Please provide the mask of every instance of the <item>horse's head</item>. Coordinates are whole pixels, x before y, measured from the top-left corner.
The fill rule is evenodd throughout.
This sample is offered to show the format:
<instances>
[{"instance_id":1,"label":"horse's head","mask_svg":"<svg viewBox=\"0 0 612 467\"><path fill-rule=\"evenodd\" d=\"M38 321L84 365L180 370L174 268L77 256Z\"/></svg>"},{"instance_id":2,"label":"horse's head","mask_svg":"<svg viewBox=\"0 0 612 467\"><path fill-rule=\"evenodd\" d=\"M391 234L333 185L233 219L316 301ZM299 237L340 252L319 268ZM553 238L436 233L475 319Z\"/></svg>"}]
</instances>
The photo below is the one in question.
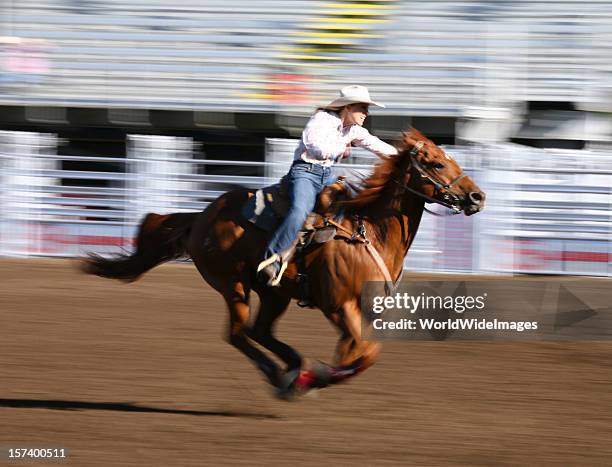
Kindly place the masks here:
<instances>
[{"instance_id":1,"label":"horse's head","mask_svg":"<svg viewBox=\"0 0 612 467\"><path fill-rule=\"evenodd\" d=\"M398 147L401 156L405 161L405 178L403 182L407 191L415 193L423 197L428 202L436 202L457 211L462 211L468 216L483 210L485 203L485 194L470 177L465 174L457 162L434 143L416 130L413 129L403 134L403 138Z\"/></svg>"}]
</instances>

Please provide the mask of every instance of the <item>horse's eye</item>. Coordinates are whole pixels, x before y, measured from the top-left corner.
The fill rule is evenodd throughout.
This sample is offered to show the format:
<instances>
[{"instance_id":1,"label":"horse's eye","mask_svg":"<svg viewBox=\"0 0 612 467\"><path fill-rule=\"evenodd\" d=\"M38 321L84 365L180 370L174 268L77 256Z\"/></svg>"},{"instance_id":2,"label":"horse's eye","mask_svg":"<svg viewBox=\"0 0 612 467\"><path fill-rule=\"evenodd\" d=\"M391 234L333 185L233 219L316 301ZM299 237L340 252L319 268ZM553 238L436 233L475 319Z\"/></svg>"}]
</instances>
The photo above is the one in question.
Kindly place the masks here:
<instances>
[{"instance_id":1,"label":"horse's eye","mask_svg":"<svg viewBox=\"0 0 612 467\"><path fill-rule=\"evenodd\" d=\"M444 168L444 165L440 163L436 162L435 162L431 164L431 165L434 170L438 171Z\"/></svg>"}]
</instances>

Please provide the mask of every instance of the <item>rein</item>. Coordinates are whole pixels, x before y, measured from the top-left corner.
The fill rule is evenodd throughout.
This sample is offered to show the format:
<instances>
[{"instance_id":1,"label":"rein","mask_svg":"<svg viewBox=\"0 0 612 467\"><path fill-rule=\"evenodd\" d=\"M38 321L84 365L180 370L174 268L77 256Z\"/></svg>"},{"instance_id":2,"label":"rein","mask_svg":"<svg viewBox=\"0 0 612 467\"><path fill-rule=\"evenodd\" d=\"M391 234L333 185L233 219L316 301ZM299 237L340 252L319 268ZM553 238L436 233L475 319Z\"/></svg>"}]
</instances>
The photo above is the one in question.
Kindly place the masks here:
<instances>
[{"instance_id":1,"label":"rein","mask_svg":"<svg viewBox=\"0 0 612 467\"><path fill-rule=\"evenodd\" d=\"M463 172L447 184L431 176L416 159L416 157L425 144L419 140L410 151L409 155L411 164L409 168L414 166L422 177L426 179L431 183L439 190L443 190L443 199L437 199L420 192L408 186L408 183L402 183L395 179L392 180L401 187L403 192L407 191L433 203L439 204L451 210L451 215L459 214L461 211L460 205L462 199L450 190L467 175ZM385 279L385 292L387 296L391 295L396 289L403 276L403 267L397 280L393 281L390 272L379 253L369 239L367 238L365 226L360 218L357 230L353 232L332 219L326 218L325 225L332 225L338 230L347 235L347 239L352 242L356 242L364 244ZM444 216L444 215L433 212L423 206L424 210L435 216Z\"/></svg>"}]
</instances>

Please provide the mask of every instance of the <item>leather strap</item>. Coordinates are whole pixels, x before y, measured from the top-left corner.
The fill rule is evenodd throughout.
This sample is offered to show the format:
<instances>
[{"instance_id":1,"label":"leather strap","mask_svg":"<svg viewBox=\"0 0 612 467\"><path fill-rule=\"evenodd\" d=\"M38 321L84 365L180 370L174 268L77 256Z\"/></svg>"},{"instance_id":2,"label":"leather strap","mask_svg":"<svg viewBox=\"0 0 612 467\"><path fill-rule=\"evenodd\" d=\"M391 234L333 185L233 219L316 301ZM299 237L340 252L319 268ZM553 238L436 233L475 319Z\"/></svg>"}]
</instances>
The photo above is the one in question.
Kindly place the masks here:
<instances>
[{"instance_id":1,"label":"leather strap","mask_svg":"<svg viewBox=\"0 0 612 467\"><path fill-rule=\"evenodd\" d=\"M393 281L391 277L390 273L382 258L376 249L369 240L365 244L366 248L373 258L379 268L383 274L386 283L385 286L385 291L388 296L392 292L393 286Z\"/></svg>"},{"instance_id":2,"label":"leather strap","mask_svg":"<svg viewBox=\"0 0 612 467\"><path fill-rule=\"evenodd\" d=\"M397 287L397 283L401 280L402 274L399 276L398 280L395 284L387 267L379 253L369 239L365 238L356 232L352 232L338 223L328 218L326 222L334 226L339 230L350 236L347 240L356 241L365 245L367 251L369 252L379 269L382 273L385 280L385 291L386 295L390 295Z\"/></svg>"}]
</instances>

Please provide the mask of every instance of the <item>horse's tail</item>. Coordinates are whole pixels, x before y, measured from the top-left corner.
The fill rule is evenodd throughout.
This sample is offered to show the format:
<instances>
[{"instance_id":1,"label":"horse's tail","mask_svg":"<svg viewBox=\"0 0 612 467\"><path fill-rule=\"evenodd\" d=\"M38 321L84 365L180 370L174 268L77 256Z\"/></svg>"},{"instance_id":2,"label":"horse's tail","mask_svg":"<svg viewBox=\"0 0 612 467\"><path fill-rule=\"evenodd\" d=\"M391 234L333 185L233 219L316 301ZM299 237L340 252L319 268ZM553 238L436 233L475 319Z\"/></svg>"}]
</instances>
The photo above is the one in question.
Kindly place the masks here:
<instances>
[{"instance_id":1,"label":"horse's tail","mask_svg":"<svg viewBox=\"0 0 612 467\"><path fill-rule=\"evenodd\" d=\"M198 213L175 213L167 215L161 215L149 212L141 222L136 240L136 251L131 254L120 254L110 258L105 258L92 253L82 260L81 269L86 273L131 282L136 280L144 273L160 264L187 255L187 240L193 224Z\"/></svg>"}]
</instances>

